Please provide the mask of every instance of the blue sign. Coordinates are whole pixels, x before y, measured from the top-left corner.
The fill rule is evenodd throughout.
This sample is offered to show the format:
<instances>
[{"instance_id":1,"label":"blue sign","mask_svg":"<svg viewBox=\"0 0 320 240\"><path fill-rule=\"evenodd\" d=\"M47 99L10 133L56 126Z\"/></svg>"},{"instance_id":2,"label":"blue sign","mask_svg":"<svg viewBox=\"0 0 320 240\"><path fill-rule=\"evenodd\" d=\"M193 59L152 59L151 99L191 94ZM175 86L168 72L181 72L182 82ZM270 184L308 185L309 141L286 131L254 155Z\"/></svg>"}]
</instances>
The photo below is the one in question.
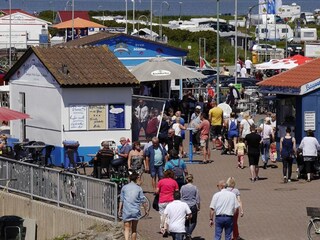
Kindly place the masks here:
<instances>
[{"instance_id":1,"label":"blue sign","mask_svg":"<svg viewBox=\"0 0 320 240\"><path fill-rule=\"evenodd\" d=\"M125 105L123 104L109 104L108 109L108 129L124 129L125 127Z\"/></svg>"}]
</instances>

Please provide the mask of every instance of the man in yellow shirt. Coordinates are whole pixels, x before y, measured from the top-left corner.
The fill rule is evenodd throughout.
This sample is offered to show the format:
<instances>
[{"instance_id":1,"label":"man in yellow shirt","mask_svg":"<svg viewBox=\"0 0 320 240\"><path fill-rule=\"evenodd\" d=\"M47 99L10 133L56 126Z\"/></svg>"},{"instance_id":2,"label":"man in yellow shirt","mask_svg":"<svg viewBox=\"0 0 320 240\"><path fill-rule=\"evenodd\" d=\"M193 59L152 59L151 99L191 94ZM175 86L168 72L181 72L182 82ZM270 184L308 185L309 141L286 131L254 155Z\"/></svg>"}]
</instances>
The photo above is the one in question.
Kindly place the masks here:
<instances>
[{"instance_id":1,"label":"man in yellow shirt","mask_svg":"<svg viewBox=\"0 0 320 240\"><path fill-rule=\"evenodd\" d=\"M216 102L212 102L212 107L209 112L209 122L211 123L210 132L210 140L212 141L214 149L215 148L216 148L215 142L216 140L221 134L223 123L223 110L219 107L218 107Z\"/></svg>"}]
</instances>

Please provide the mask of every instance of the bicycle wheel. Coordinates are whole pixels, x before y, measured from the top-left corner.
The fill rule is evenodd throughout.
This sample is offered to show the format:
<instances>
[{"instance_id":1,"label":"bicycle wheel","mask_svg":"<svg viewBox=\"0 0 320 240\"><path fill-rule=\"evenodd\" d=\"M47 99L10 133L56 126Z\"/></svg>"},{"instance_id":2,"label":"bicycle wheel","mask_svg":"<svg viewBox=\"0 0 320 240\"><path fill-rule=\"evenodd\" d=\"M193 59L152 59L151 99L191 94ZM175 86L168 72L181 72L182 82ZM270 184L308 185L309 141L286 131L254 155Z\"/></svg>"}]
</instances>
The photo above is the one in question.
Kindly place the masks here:
<instances>
[{"instance_id":1,"label":"bicycle wheel","mask_svg":"<svg viewBox=\"0 0 320 240\"><path fill-rule=\"evenodd\" d=\"M307 230L308 239L311 240L318 240L316 239L320 240L320 218L318 219L314 219L310 220Z\"/></svg>"},{"instance_id":2,"label":"bicycle wheel","mask_svg":"<svg viewBox=\"0 0 320 240\"><path fill-rule=\"evenodd\" d=\"M145 196L144 197L146 204L147 207L145 208L147 209L145 211L144 208L144 204L141 205L141 214L142 214L141 218L144 218L146 215L146 211L147 210L149 212L151 207L151 203L149 199Z\"/></svg>"}]
</instances>

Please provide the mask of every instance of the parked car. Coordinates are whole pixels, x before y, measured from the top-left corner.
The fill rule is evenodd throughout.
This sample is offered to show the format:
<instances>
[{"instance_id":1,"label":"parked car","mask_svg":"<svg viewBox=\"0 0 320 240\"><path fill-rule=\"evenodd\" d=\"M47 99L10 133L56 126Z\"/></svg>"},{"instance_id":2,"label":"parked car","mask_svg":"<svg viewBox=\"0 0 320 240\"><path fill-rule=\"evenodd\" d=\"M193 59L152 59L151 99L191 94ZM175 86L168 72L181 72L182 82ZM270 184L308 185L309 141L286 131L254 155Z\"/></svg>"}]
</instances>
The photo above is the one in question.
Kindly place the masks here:
<instances>
[{"instance_id":1,"label":"parked car","mask_svg":"<svg viewBox=\"0 0 320 240\"><path fill-rule=\"evenodd\" d=\"M242 84L243 87L251 87L256 86L256 84L258 81L254 78L237 78L237 82L238 84ZM235 84L235 78L233 77L231 78L230 78L220 83L221 85L221 87L228 87L228 86L230 83Z\"/></svg>"},{"instance_id":2,"label":"parked car","mask_svg":"<svg viewBox=\"0 0 320 240\"><path fill-rule=\"evenodd\" d=\"M268 44L256 44L252 46L251 51L256 51L268 49L272 49L273 47L272 45Z\"/></svg>"},{"instance_id":3,"label":"parked car","mask_svg":"<svg viewBox=\"0 0 320 240\"><path fill-rule=\"evenodd\" d=\"M287 48L288 49L284 48L285 52L285 56L291 57L295 55L299 54L304 56L304 50L302 45L300 44L290 44L287 47Z\"/></svg>"},{"instance_id":4,"label":"parked car","mask_svg":"<svg viewBox=\"0 0 320 240\"><path fill-rule=\"evenodd\" d=\"M207 76L212 75L218 74L216 73L218 72L214 69L199 68L195 71L202 73L202 74Z\"/></svg>"},{"instance_id":5,"label":"parked car","mask_svg":"<svg viewBox=\"0 0 320 240\"><path fill-rule=\"evenodd\" d=\"M203 83L203 86L205 86L209 83L212 84L214 80L218 79L217 78L217 75L212 75L214 76L210 76L206 78L202 79ZM219 81L220 83L225 81L229 79L230 78L232 77L224 75L219 75Z\"/></svg>"}]
</instances>

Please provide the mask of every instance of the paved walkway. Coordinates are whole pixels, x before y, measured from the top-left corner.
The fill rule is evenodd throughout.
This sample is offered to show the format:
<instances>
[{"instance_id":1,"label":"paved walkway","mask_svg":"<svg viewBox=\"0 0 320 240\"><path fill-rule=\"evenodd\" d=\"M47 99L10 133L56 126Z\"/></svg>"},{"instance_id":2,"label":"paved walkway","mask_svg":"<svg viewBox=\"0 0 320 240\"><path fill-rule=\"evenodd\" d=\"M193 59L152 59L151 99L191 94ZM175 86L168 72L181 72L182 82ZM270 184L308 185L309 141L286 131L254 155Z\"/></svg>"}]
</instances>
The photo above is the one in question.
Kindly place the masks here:
<instances>
[{"instance_id":1,"label":"paved walkway","mask_svg":"<svg viewBox=\"0 0 320 240\"><path fill-rule=\"evenodd\" d=\"M315 180L309 183L303 180L297 180L290 183L284 184L282 180L282 163L278 162L266 169L260 168L260 174L261 180L254 183L250 183L250 175L248 165L248 159L245 157L245 169L240 169L236 168L237 162L236 156L225 155L221 155L219 151L212 151L212 158L214 162L206 165L200 164L188 164L188 171L194 175L194 184L199 187L201 198L201 208L198 220L198 224L193 235L193 239L213 239L213 229L209 227L209 206L212 196L217 190L216 185L219 180L226 179L231 176L235 177L236 181L236 186L240 191L244 209L244 217L239 219L239 224L240 236L246 240L307 240L306 232L308 221L306 210L306 206L316 207L320 207L320 180ZM138 227L139 232L144 238L149 240L162 239L162 237L159 233L159 226L160 220L158 212L152 209L149 218L141 220ZM147 191L151 191L151 181L149 175L144 174L144 180L143 188ZM294 171L293 178L296 177L295 170L297 165L293 165ZM146 194L151 199L153 198L151 193ZM198 155L194 159L199 159L202 157Z\"/></svg>"}]
</instances>

